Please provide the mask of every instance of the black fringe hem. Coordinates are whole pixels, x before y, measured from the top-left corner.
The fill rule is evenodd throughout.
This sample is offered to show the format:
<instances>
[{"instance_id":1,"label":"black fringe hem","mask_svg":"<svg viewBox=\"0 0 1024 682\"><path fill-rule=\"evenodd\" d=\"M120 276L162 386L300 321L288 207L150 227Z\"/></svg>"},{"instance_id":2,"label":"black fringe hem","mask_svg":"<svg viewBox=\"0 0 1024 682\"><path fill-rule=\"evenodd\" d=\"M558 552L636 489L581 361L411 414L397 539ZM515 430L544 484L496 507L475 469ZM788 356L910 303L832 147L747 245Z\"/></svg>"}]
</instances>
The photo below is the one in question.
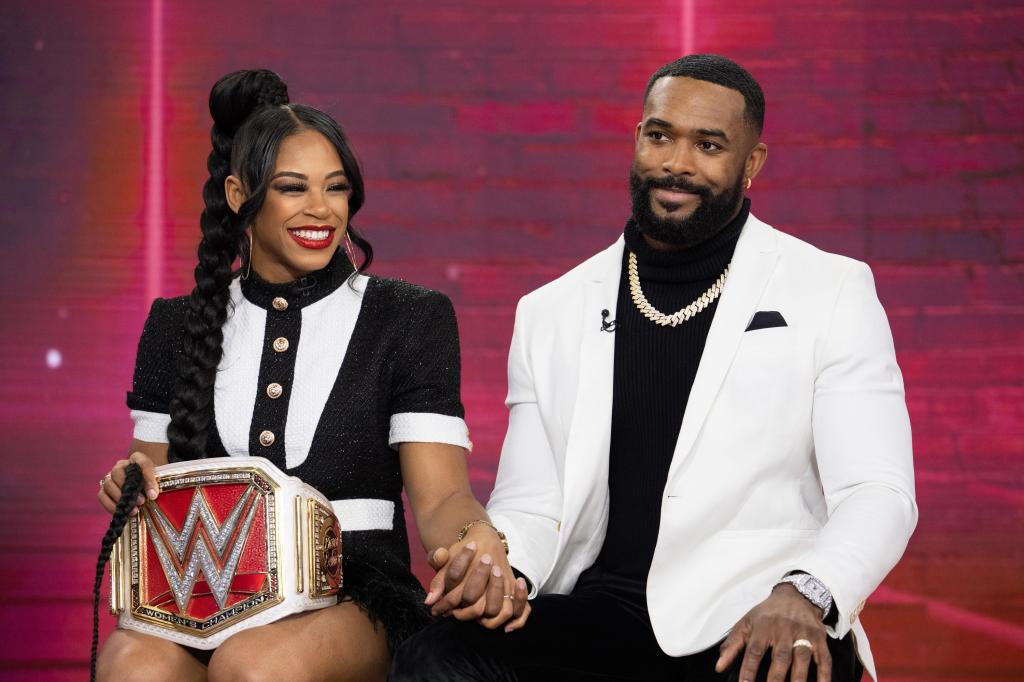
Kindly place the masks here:
<instances>
[{"instance_id":1,"label":"black fringe hem","mask_svg":"<svg viewBox=\"0 0 1024 682\"><path fill-rule=\"evenodd\" d=\"M425 592L413 575L409 574L407 578L390 575L374 565L350 557L345 560L342 592L339 596L339 602L351 601L357 604L376 625L384 626L389 648L392 654L404 640L427 625L431 619L429 608L423 603Z\"/></svg>"}]
</instances>

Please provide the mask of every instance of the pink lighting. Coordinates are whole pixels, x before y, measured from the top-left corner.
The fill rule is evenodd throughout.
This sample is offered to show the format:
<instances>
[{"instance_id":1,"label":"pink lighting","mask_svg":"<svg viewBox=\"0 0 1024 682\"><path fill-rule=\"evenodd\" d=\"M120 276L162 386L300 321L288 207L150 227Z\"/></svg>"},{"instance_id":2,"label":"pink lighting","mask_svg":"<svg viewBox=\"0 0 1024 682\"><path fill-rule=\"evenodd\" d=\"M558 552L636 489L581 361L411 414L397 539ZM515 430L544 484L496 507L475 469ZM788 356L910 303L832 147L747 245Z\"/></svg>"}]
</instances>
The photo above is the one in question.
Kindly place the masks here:
<instances>
[{"instance_id":1,"label":"pink lighting","mask_svg":"<svg viewBox=\"0 0 1024 682\"><path fill-rule=\"evenodd\" d=\"M681 0L681 55L690 54L694 52L694 37L695 33L694 28L694 4L695 0Z\"/></svg>"},{"instance_id":2,"label":"pink lighting","mask_svg":"<svg viewBox=\"0 0 1024 682\"><path fill-rule=\"evenodd\" d=\"M163 15L163 0L152 0L150 23L151 28L146 137L144 250L145 254L145 290L146 304L161 295L163 280L165 204L164 112Z\"/></svg>"}]
</instances>

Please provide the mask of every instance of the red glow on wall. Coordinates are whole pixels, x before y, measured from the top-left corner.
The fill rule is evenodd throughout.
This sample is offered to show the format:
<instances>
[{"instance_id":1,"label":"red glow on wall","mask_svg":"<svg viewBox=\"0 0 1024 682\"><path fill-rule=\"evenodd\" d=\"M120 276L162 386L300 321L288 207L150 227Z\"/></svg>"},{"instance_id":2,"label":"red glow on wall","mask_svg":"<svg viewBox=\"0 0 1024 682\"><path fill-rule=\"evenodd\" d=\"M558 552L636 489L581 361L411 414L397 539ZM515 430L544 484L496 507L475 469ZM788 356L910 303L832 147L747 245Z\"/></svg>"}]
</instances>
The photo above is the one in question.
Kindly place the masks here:
<instances>
[{"instance_id":1,"label":"red glow on wall","mask_svg":"<svg viewBox=\"0 0 1024 682\"><path fill-rule=\"evenodd\" d=\"M15 3L5 11L0 79L4 84L3 239L0 300L7 321L0 398L4 451L0 481L0 580L6 587L0 665L4 679L80 679L87 661L93 565L107 518L95 503L96 482L126 450L131 434L124 402L139 333L151 298L186 294L191 287L210 127L205 99L216 78L239 67L268 66L284 75L294 100L324 108L341 121L364 165L368 202L356 221L376 247L375 272L443 290L456 304L463 347L463 399L476 448L469 461L472 486L482 500L490 493L505 424L505 362L516 300L615 240L628 212L627 176L641 93L651 71L691 49L726 54L750 69L766 91L768 163L751 190L754 213L779 229L870 264L892 326L912 416L921 520L905 557L870 601L863 617L884 680L1024 678L1024 524L1024 233L1022 121L1024 7L1003 1L882 3L858 1L563 0L334 3L315 0L285 11L268 3L98 0L89 4ZM413 546L417 572L428 576L422 552Z\"/></svg>"}]
</instances>

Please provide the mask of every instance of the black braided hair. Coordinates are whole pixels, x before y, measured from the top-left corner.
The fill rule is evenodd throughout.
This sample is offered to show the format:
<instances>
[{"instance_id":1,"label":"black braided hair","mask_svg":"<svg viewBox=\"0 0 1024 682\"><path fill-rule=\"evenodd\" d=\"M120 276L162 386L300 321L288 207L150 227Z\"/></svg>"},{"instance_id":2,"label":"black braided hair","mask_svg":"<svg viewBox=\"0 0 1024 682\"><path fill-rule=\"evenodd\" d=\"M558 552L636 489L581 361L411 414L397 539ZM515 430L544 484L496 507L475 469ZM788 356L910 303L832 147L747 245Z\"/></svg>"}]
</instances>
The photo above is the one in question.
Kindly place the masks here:
<instances>
[{"instance_id":1,"label":"black braided hair","mask_svg":"<svg viewBox=\"0 0 1024 682\"><path fill-rule=\"evenodd\" d=\"M745 104L744 111L745 121L759 136L764 127L765 103L763 91L751 74L738 64L724 56L713 54L691 54L664 65L651 75L644 93L644 105L646 106L648 96L656 81L664 77L685 77L717 84L737 91L743 96Z\"/></svg>"},{"instance_id":2,"label":"black braided hair","mask_svg":"<svg viewBox=\"0 0 1024 682\"><path fill-rule=\"evenodd\" d=\"M105 566L114 544L121 535L143 486L143 479L141 469L137 464L131 463L125 467L125 479L121 488L121 496L112 515L110 524L102 539L100 552L97 562L93 598L93 627L91 649L90 680L95 682L99 631L99 604L101 587Z\"/></svg>"},{"instance_id":3,"label":"black braided hair","mask_svg":"<svg viewBox=\"0 0 1024 682\"><path fill-rule=\"evenodd\" d=\"M206 163L210 174L203 188L204 210L200 219L202 235L195 274L196 285L191 294L186 312L182 359L170 405L169 445L168 458L171 462L205 457L207 433L213 416L214 380L222 357L223 327L228 311L231 279L248 268L249 242L245 232L261 208L282 140L307 128L323 134L336 148L352 188L349 200L350 217L355 215L365 199L360 166L341 128L330 116L309 106L289 104L286 84L270 70L243 70L226 75L217 82L210 93L209 106L214 123L211 132L212 150ZM238 176L248 195L236 214L228 205L223 184L230 174ZM372 246L349 225L348 234L365 256L360 268L365 270L372 260ZM241 256L243 263L239 271L232 270L233 263Z\"/></svg>"}]
</instances>

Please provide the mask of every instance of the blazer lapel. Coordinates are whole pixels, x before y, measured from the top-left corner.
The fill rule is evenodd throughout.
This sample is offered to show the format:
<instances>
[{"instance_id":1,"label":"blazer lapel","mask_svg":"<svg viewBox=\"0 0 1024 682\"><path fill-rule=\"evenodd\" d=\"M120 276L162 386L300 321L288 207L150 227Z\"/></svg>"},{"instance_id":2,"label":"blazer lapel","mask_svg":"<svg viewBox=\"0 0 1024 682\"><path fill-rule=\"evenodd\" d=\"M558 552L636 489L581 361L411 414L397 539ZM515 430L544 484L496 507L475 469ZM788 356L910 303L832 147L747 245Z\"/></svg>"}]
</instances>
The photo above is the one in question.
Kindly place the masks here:
<instances>
[{"instance_id":1,"label":"blazer lapel","mask_svg":"<svg viewBox=\"0 0 1024 682\"><path fill-rule=\"evenodd\" d=\"M735 355L745 329L754 313L778 260L777 237L774 230L751 215L745 225L737 244L729 274L710 328L705 347L690 394L667 479L669 484L692 449Z\"/></svg>"},{"instance_id":2,"label":"blazer lapel","mask_svg":"<svg viewBox=\"0 0 1024 682\"><path fill-rule=\"evenodd\" d=\"M603 520L604 506L607 502L607 483L611 425L615 334L601 331L601 311L607 309L610 321L615 319L624 242L621 238L594 260L585 279L582 311L565 311L575 317L580 326L579 371L577 388L567 444L564 478L565 499L561 541L570 537L573 526L582 523L586 526Z\"/></svg>"}]
</instances>

